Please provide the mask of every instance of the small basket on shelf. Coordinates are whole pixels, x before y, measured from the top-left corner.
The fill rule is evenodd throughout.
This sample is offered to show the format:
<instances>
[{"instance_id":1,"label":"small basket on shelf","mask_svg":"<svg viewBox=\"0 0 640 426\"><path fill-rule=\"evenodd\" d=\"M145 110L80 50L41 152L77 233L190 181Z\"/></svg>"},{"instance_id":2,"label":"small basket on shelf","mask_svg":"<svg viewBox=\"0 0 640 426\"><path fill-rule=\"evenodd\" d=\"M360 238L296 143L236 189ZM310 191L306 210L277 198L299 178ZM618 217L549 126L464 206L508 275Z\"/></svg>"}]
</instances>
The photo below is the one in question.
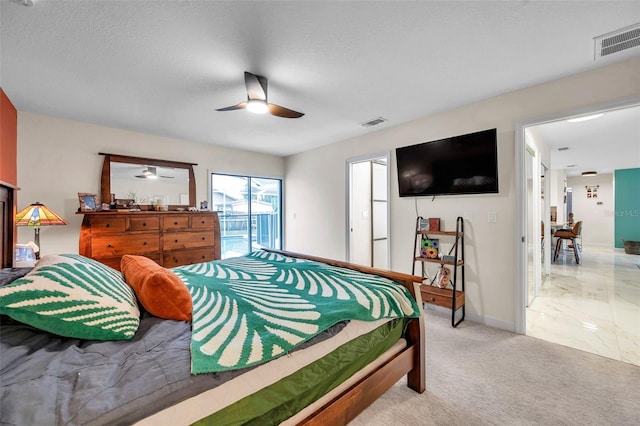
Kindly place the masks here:
<instances>
[{"instance_id":1,"label":"small basket on shelf","mask_svg":"<svg viewBox=\"0 0 640 426\"><path fill-rule=\"evenodd\" d=\"M628 254L633 254L640 255L640 241L629 241L622 239L624 245L625 253Z\"/></svg>"}]
</instances>

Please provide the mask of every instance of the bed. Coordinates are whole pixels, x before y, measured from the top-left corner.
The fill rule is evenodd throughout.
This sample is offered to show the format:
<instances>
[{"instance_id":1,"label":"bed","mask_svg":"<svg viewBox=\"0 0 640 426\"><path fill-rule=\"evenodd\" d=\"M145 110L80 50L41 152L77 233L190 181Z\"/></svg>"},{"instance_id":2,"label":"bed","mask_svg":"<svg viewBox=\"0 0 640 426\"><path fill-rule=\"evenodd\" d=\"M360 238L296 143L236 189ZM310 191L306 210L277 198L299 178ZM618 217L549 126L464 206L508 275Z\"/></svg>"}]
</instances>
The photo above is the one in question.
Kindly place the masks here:
<instances>
[{"instance_id":1,"label":"bed","mask_svg":"<svg viewBox=\"0 0 640 426\"><path fill-rule=\"evenodd\" d=\"M143 425L176 424L346 424L406 374L409 387L420 393L425 390L424 328L420 312L419 277L355 265L344 262L281 251L258 251L239 259L209 262L170 269L141 270L138 277L149 286L149 277L166 274L179 279L190 290L193 318L164 319L155 314L147 297L159 299L156 286L138 288L128 282L131 292L124 287L114 297L126 305L132 314L119 319L106 336L96 335L88 339L61 335L45 329L59 327L51 317L37 318L11 308L26 303L4 287L0 288L0 311L2 315L0 370L0 412L2 424L134 424ZM369 277L375 276L395 283L386 287L389 292L410 295L413 313L409 315L390 314L364 320L329 318L330 326L314 328L302 336L293 336L291 347L284 346L295 328L285 321L277 329L253 324L248 328L253 331L268 328L276 343L260 338L257 346L250 346L246 355L229 355L232 341L245 334L242 324L231 327L229 317L209 318L209 323L202 322L205 315L199 306L220 298L203 298L198 283L206 277L224 275L248 301L257 300L247 275L257 275L260 287L273 279L264 279L269 262L280 265L291 275L287 279L279 268L277 274L292 287L301 287L295 277L300 271L286 269L293 265L315 281L318 271L304 268L319 267L321 271L333 270L341 276L357 277L358 294L369 294ZM39 298L37 291L52 292L49 284L33 289L38 273L46 279L62 283L74 273L98 287L111 289L109 279L124 281L121 274L93 260L75 254L42 259L35 271L9 286L32 285L27 289ZM194 337L214 328L214 324L220 325L211 335L222 342L197 344ZM366 302L370 309L362 315L393 311L386 303ZM200 364L194 353L194 345L211 357ZM165 291L163 303L168 299L178 306L179 296ZM133 268L122 268L127 281L134 278ZM336 301L330 303L331 315L340 310ZM259 354L276 353L273 359L261 359ZM206 372L214 357L217 371ZM145 258L131 257L128 261L145 263ZM267 286L266 295L281 290ZM271 312L269 303L265 309L250 312ZM203 371L195 370L196 364L205 366ZM311 292L322 293L319 287ZM270 299L262 294L261 301Z\"/></svg>"}]
</instances>

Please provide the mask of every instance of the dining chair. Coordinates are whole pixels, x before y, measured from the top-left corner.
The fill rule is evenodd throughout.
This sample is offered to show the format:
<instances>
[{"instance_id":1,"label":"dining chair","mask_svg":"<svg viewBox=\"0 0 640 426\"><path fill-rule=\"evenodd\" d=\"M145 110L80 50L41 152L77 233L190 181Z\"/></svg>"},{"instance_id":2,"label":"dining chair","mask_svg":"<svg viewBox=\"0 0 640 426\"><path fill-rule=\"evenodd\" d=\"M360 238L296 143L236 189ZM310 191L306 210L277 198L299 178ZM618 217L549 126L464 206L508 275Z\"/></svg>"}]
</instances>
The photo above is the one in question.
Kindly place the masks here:
<instances>
[{"instance_id":1,"label":"dining chair","mask_svg":"<svg viewBox=\"0 0 640 426\"><path fill-rule=\"evenodd\" d=\"M553 261L557 260L562 245L565 240L571 241L570 242L569 246L573 248L576 264L580 264L581 252L580 254L581 246L577 240L581 238L582 221L578 221L573 225L572 229L560 229L555 232L553 236L557 238Z\"/></svg>"}]
</instances>

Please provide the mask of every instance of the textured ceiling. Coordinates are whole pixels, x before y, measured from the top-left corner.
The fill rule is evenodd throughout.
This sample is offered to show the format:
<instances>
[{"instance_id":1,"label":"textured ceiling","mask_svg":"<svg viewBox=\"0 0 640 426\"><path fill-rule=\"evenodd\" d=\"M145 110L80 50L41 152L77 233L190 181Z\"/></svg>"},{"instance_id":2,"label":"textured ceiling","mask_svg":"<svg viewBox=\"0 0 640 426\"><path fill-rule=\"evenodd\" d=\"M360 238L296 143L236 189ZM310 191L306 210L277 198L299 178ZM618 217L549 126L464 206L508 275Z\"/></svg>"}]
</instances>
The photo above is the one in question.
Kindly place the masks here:
<instances>
[{"instance_id":1,"label":"textured ceiling","mask_svg":"<svg viewBox=\"0 0 640 426\"><path fill-rule=\"evenodd\" d=\"M345 2L113 1L76 1L36 0L33 7L22 6L22 0L1 0L0 84L18 109L141 132L285 156L340 141L476 101L604 65L638 53L639 48L597 62L593 60L593 37L640 22L640 1L479 1ZM300 120L252 114L247 111L218 112L214 109L232 105L245 99L244 70L269 78L269 101L307 114ZM378 116L389 121L368 129L359 125Z\"/></svg>"}]
</instances>

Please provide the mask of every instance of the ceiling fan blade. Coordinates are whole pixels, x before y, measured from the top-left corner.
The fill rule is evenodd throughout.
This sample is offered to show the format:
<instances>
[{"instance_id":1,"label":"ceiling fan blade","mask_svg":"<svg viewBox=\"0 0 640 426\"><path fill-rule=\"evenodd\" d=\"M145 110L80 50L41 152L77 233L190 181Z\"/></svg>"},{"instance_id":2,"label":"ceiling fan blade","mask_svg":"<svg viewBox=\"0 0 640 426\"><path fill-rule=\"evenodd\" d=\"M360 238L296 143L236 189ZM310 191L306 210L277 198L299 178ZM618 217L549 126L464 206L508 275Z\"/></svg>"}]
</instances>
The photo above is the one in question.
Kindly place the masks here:
<instances>
[{"instance_id":1,"label":"ceiling fan blade","mask_svg":"<svg viewBox=\"0 0 640 426\"><path fill-rule=\"evenodd\" d=\"M245 84L247 92L248 99L250 100L254 99L266 101L267 99L267 87L268 83L266 78L261 76L255 75L245 71Z\"/></svg>"},{"instance_id":2,"label":"ceiling fan blade","mask_svg":"<svg viewBox=\"0 0 640 426\"><path fill-rule=\"evenodd\" d=\"M245 102L242 102L233 106L226 107L224 108L216 109L216 111L230 111L235 110L242 109L246 108L247 104L246 100Z\"/></svg>"},{"instance_id":3,"label":"ceiling fan blade","mask_svg":"<svg viewBox=\"0 0 640 426\"><path fill-rule=\"evenodd\" d=\"M268 104L270 114L280 117L287 118L299 118L305 115L303 113L292 110L286 108L275 104Z\"/></svg>"}]
</instances>

